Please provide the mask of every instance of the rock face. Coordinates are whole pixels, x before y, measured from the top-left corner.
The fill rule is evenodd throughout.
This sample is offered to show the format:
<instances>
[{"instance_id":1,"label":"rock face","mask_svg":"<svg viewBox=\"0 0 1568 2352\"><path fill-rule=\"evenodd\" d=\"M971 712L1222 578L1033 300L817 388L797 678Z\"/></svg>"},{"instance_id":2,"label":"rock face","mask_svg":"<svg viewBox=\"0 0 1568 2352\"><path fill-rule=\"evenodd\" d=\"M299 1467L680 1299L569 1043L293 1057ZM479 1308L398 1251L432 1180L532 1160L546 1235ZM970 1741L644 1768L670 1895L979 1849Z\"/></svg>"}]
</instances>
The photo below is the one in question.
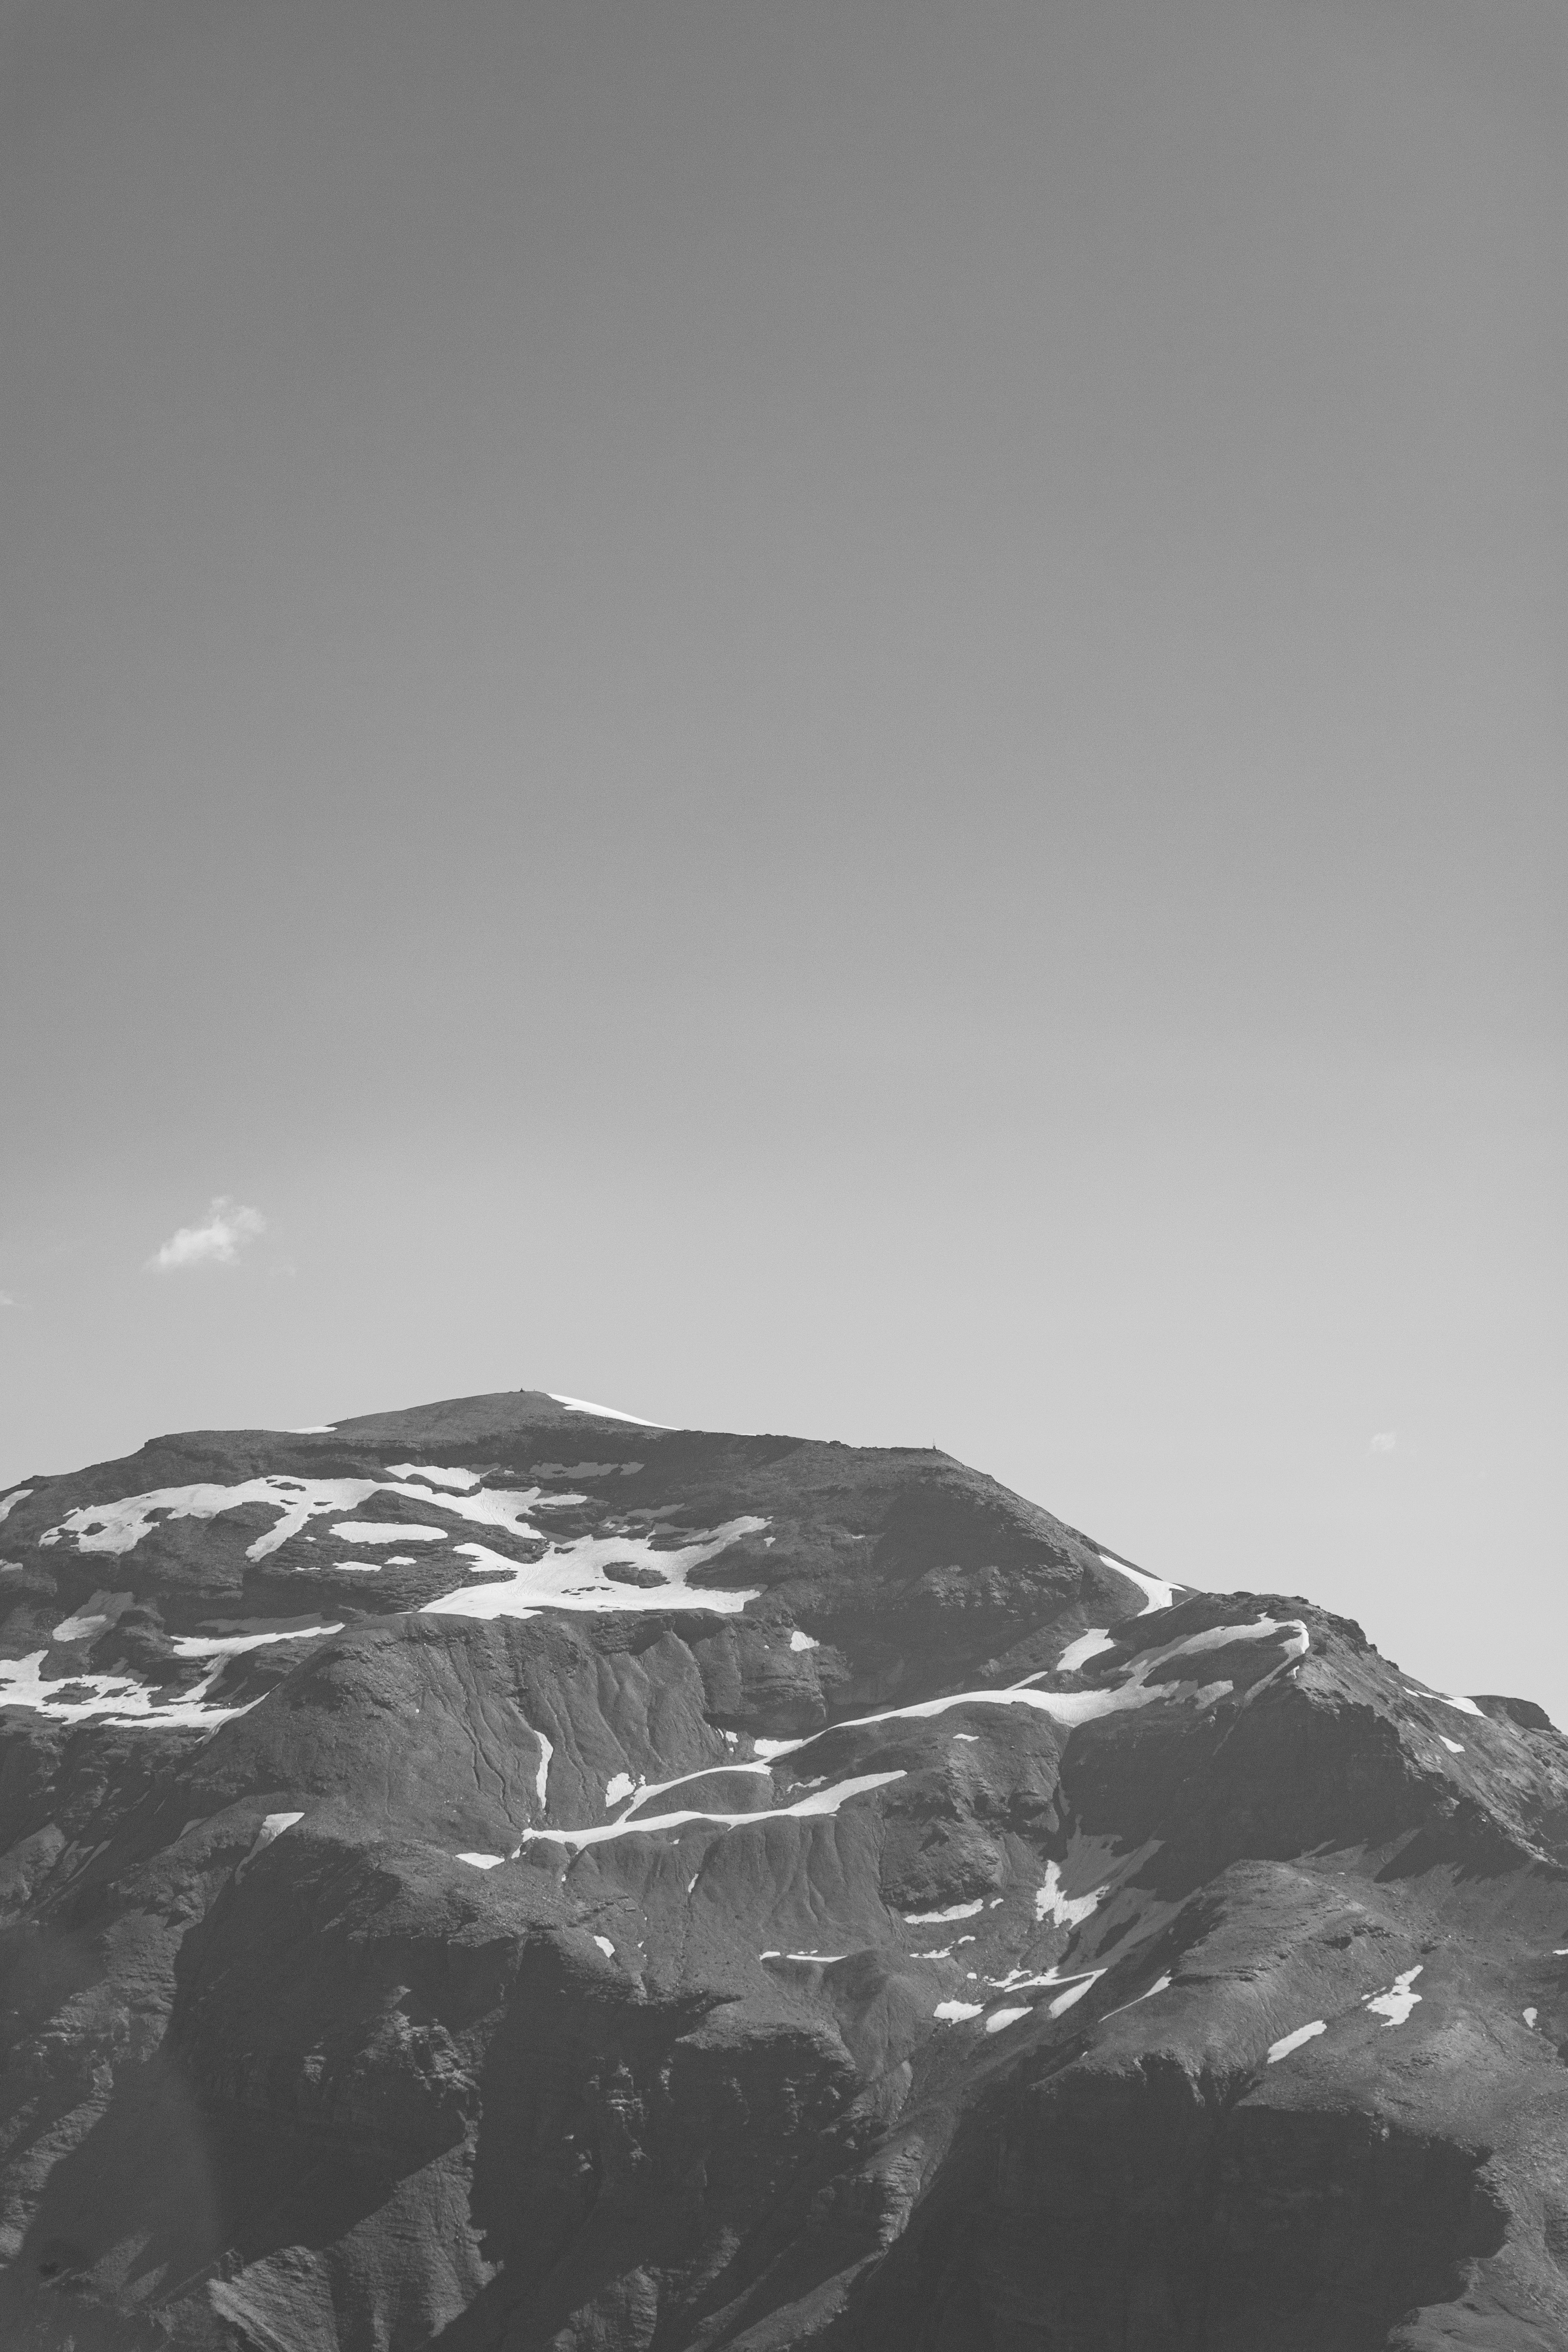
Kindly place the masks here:
<instances>
[{"instance_id":1,"label":"rock face","mask_svg":"<svg viewBox=\"0 0 1568 2352\"><path fill-rule=\"evenodd\" d=\"M523 1391L299 1432L195 1433L0 1496L0 2341L12 2352L1425 2352L1568 2347L1568 1746L1529 1702L1418 1688L1344 1622L1291 1596L1175 1591L943 1454L657 1430Z\"/></svg>"}]
</instances>

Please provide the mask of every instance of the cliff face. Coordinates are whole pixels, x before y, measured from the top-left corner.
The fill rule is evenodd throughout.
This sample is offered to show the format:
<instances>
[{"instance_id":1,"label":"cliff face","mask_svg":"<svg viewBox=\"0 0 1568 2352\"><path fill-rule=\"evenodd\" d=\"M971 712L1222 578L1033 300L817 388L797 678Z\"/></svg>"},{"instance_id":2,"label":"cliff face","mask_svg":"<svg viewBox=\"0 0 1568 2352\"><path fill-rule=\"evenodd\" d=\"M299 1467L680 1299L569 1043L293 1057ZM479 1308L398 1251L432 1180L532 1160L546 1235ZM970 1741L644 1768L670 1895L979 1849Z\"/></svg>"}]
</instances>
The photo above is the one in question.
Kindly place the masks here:
<instances>
[{"instance_id":1,"label":"cliff face","mask_svg":"<svg viewBox=\"0 0 1568 2352\"><path fill-rule=\"evenodd\" d=\"M944 1455L648 1429L521 1391L296 1433L201 1433L0 1497L0 2342L21 2352L1342 2352L1568 2346L1568 1746L1527 1703L1420 1690L1343 1622L1295 1597L1174 1591Z\"/></svg>"}]
</instances>

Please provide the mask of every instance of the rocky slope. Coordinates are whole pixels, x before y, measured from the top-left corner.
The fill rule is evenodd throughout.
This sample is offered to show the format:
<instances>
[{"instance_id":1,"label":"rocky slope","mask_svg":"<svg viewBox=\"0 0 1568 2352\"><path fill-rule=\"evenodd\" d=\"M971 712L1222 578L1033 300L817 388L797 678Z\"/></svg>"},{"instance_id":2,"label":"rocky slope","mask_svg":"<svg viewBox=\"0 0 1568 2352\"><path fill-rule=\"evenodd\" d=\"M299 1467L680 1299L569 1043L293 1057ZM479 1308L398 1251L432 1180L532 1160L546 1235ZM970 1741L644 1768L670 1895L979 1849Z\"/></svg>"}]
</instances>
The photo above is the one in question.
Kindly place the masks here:
<instances>
[{"instance_id":1,"label":"rocky slope","mask_svg":"<svg viewBox=\"0 0 1568 2352\"><path fill-rule=\"evenodd\" d=\"M942 1454L655 1430L524 1391L296 1432L194 1433L0 1496L0 2343L19 2352L1341 2352L1568 2347L1568 1746L1527 1702L1429 1693L1373 1652L1356 1626L1290 1596L1175 1591Z\"/></svg>"}]
</instances>

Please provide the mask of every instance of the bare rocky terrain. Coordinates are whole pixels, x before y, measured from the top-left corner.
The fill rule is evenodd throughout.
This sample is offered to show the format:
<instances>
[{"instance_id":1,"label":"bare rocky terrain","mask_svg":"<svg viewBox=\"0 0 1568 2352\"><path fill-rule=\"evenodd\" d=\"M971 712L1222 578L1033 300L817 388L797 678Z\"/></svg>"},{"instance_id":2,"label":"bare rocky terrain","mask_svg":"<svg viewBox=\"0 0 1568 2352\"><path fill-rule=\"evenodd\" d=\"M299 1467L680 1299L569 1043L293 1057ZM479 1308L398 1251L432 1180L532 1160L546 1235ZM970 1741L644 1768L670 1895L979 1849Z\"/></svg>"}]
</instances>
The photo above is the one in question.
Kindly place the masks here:
<instances>
[{"instance_id":1,"label":"bare rocky terrain","mask_svg":"<svg viewBox=\"0 0 1568 2352\"><path fill-rule=\"evenodd\" d=\"M194 1432L0 1496L0 2345L22 2352L1561 2352L1568 2338L1568 1745L1527 1700L1431 1693L1300 1596L1174 1589L943 1454L656 1429L523 1391L293 1432Z\"/></svg>"}]
</instances>

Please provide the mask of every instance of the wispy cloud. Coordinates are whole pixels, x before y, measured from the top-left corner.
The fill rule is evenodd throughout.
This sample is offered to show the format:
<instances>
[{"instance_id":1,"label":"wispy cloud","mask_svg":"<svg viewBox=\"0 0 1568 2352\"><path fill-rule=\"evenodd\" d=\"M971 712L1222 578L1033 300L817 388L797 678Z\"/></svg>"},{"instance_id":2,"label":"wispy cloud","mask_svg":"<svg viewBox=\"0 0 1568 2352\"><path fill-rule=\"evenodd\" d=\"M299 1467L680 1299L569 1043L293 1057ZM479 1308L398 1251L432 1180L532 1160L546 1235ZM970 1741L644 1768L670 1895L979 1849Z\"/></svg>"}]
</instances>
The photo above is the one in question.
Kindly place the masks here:
<instances>
[{"instance_id":1,"label":"wispy cloud","mask_svg":"<svg viewBox=\"0 0 1568 2352\"><path fill-rule=\"evenodd\" d=\"M1368 1450L1370 1454L1387 1454L1394 1450L1398 1433L1392 1431L1373 1433L1370 1439Z\"/></svg>"},{"instance_id":2,"label":"wispy cloud","mask_svg":"<svg viewBox=\"0 0 1568 2352\"><path fill-rule=\"evenodd\" d=\"M239 1203L227 1196L216 1196L210 1203L206 1223L177 1229L147 1263L147 1269L163 1273L199 1266L235 1264L244 1247L267 1230L267 1220L258 1209Z\"/></svg>"}]
</instances>

